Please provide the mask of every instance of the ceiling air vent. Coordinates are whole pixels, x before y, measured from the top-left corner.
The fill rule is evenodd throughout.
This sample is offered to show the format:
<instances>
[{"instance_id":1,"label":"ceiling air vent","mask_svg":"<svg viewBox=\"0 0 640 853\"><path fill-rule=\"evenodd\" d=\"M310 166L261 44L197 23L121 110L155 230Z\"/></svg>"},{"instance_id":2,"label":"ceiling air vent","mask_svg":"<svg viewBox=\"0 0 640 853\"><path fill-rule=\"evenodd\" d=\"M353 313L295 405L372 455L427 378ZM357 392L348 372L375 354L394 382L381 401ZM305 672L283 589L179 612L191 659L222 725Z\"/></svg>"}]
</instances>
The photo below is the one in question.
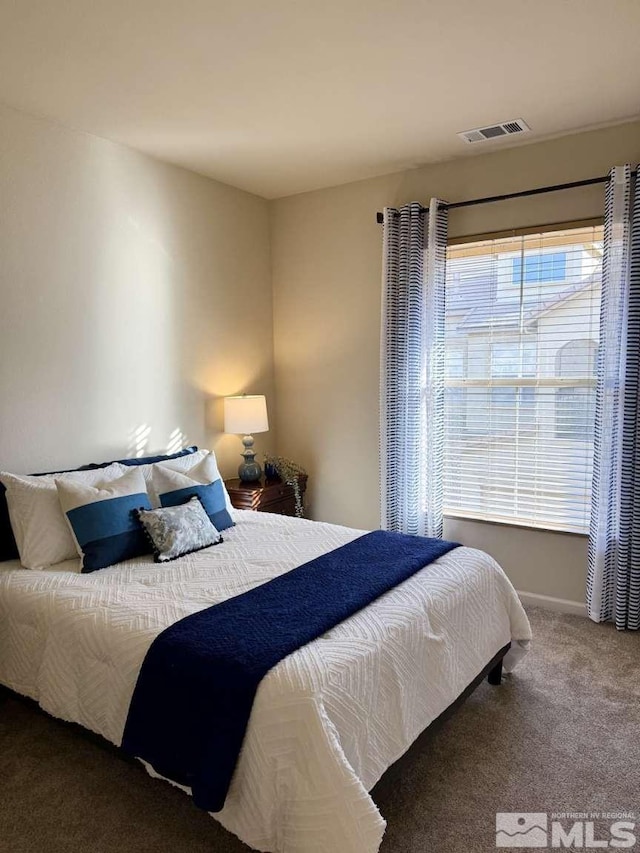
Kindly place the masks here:
<instances>
[{"instance_id":1,"label":"ceiling air vent","mask_svg":"<svg viewBox=\"0 0 640 853\"><path fill-rule=\"evenodd\" d=\"M464 131L457 134L461 139L467 143L472 143L481 142L511 135L529 132L531 129L523 119L515 119L500 124Z\"/></svg>"}]
</instances>

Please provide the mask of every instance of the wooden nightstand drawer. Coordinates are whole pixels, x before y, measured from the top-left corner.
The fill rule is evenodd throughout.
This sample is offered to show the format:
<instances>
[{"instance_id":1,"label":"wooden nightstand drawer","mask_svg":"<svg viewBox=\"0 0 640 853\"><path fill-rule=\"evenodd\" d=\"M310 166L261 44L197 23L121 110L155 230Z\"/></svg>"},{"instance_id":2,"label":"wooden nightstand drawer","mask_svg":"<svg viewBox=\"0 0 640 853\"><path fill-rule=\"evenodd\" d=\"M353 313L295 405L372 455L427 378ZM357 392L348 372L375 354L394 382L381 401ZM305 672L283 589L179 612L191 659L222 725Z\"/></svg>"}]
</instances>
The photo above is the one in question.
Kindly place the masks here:
<instances>
[{"instance_id":1,"label":"wooden nightstand drawer","mask_svg":"<svg viewBox=\"0 0 640 853\"><path fill-rule=\"evenodd\" d=\"M290 486L283 483L278 485L274 486L269 489L269 500L281 499L293 495L293 488Z\"/></svg>"},{"instance_id":2,"label":"wooden nightstand drawer","mask_svg":"<svg viewBox=\"0 0 640 853\"><path fill-rule=\"evenodd\" d=\"M295 516L295 499L292 493L289 497L284 497L278 501L274 501L259 507L259 511L284 515L291 516Z\"/></svg>"},{"instance_id":3,"label":"wooden nightstand drawer","mask_svg":"<svg viewBox=\"0 0 640 853\"><path fill-rule=\"evenodd\" d=\"M278 480L259 481L255 483L244 483L238 479L224 481L234 508L240 509L274 513L290 516L295 516L295 497L293 487ZM300 479L301 492L304 496L307 479L306 475Z\"/></svg>"}]
</instances>

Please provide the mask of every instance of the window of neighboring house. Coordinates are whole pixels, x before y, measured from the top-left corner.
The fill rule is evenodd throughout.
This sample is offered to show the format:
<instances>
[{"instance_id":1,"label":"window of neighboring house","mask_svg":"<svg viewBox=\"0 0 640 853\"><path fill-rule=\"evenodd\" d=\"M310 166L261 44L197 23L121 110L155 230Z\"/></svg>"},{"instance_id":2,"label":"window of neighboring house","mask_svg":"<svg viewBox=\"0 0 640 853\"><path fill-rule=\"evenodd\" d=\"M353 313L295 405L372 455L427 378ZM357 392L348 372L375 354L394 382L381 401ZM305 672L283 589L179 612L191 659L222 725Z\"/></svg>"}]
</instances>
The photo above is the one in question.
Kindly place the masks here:
<instances>
[{"instance_id":1,"label":"window of neighboring house","mask_svg":"<svg viewBox=\"0 0 640 853\"><path fill-rule=\"evenodd\" d=\"M445 323L445 514L579 532L588 531L590 509L595 397L595 368L598 343L603 230L601 224L455 244L448 247Z\"/></svg>"},{"instance_id":2,"label":"window of neighboring house","mask_svg":"<svg viewBox=\"0 0 640 853\"><path fill-rule=\"evenodd\" d=\"M525 283L540 282L562 281L566 278L567 252L549 252L547 253L536 253L513 259L513 277L515 281L524 281Z\"/></svg>"}]
</instances>

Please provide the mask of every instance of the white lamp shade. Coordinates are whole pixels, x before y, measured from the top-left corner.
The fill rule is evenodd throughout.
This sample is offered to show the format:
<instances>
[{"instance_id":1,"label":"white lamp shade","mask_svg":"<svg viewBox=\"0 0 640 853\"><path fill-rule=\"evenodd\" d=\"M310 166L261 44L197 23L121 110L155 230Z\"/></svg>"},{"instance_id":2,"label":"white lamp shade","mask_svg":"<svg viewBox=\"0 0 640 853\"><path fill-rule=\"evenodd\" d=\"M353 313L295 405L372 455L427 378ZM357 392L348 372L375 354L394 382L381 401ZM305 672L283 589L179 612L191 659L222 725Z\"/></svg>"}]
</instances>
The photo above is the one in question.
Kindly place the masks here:
<instances>
[{"instance_id":1,"label":"white lamp shade","mask_svg":"<svg viewBox=\"0 0 640 853\"><path fill-rule=\"evenodd\" d=\"M265 432L269 430L265 395L243 395L224 398L224 429L226 433L249 435L255 433Z\"/></svg>"}]
</instances>

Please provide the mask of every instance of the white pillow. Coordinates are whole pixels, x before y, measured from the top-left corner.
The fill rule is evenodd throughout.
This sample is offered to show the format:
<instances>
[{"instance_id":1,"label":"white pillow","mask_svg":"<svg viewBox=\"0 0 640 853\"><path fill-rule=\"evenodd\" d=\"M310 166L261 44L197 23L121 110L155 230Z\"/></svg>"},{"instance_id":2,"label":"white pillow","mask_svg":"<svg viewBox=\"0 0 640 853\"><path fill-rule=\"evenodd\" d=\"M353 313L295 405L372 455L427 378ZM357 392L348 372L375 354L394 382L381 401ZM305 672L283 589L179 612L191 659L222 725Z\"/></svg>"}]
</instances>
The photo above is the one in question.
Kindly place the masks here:
<instances>
[{"instance_id":1,"label":"white pillow","mask_svg":"<svg viewBox=\"0 0 640 853\"><path fill-rule=\"evenodd\" d=\"M157 506L160 506L159 494L166 489L176 488L178 480L164 476L162 471L175 472L185 474L192 480L202 484L210 484L220 479L227 509L233 519L233 507L229 496L218 468L215 453L211 451L203 450L189 456L164 462L158 462L149 467L156 470L156 474L151 473L152 487L148 489L152 502L157 498ZM176 463L183 463L191 459L191 464L176 465ZM188 485L187 481L182 481L183 486Z\"/></svg>"},{"instance_id":2,"label":"white pillow","mask_svg":"<svg viewBox=\"0 0 640 853\"><path fill-rule=\"evenodd\" d=\"M136 467L130 466L125 473L115 479L101 481L91 485L72 482L56 477L55 481L60 504L82 561L82 572L91 572L150 552L149 542L137 518L135 509L151 509L143 475Z\"/></svg>"},{"instance_id":3,"label":"white pillow","mask_svg":"<svg viewBox=\"0 0 640 853\"><path fill-rule=\"evenodd\" d=\"M173 465L173 470L186 473L204 459L210 452L206 450L199 450L195 452L176 459L165 462L150 463L137 466L130 466L119 463L121 472L123 473L134 468L142 473L144 477L148 494L153 508L161 507L158 495L153 484L153 470L156 465Z\"/></svg>"},{"instance_id":4,"label":"white pillow","mask_svg":"<svg viewBox=\"0 0 640 853\"><path fill-rule=\"evenodd\" d=\"M55 480L91 485L100 481L110 481L122 475L116 463L105 468L39 476L13 474L6 472L0 472L0 481L5 485L9 515L21 562L26 568L41 569L77 557L77 550L59 501Z\"/></svg>"}]
</instances>

